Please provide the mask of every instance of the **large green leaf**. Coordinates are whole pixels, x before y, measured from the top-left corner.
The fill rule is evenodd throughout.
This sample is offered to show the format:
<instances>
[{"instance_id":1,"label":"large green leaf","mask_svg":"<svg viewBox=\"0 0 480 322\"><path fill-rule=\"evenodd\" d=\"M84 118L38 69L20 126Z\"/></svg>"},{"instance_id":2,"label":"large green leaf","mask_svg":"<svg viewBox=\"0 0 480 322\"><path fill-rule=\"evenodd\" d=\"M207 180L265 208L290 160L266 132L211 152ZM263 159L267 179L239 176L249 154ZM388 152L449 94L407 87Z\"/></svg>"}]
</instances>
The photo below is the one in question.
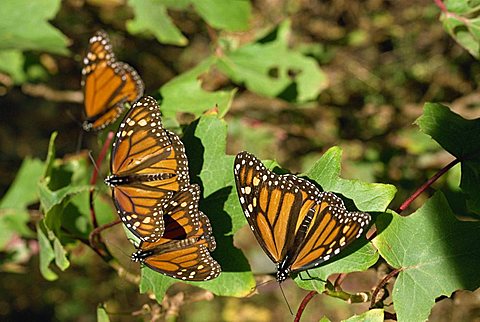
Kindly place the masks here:
<instances>
[{"instance_id":1,"label":"large green leaf","mask_svg":"<svg viewBox=\"0 0 480 322\"><path fill-rule=\"evenodd\" d=\"M480 182L480 118L468 120L453 112L448 107L435 103L427 103L424 107L424 112L422 116L415 121L422 131L429 135L445 149L457 158L461 160L461 167L462 175L460 187L466 195L467 207L473 212L480 213Z\"/></svg>"},{"instance_id":2,"label":"large green leaf","mask_svg":"<svg viewBox=\"0 0 480 322\"><path fill-rule=\"evenodd\" d=\"M220 57L217 66L234 81L238 83L244 83L248 89L259 94L272 97L280 97L292 101L302 102L315 99L318 95L327 85L327 78L314 59L306 56L297 51L288 48L288 34L290 30L290 23L287 19L274 33L276 37L272 40L252 43L226 53Z\"/></svg>"},{"instance_id":3,"label":"large green leaf","mask_svg":"<svg viewBox=\"0 0 480 322\"><path fill-rule=\"evenodd\" d=\"M399 321L423 321L427 319L436 298L443 295L450 296L456 289L463 289L474 290L480 286L480 276L479 272L480 262L480 224L476 222L462 222L456 219L447 201L441 192L437 192L434 196L427 201L420 210L407 217L402 217L394 213L386 213L379 216L376 222L378 235L373 241L381 255L392 267L401 270L394 285L393 294L393 302Z\"/></svg>"},{"instance_id":4,"label":"large green leaf","mask_svg":"<svg viewBox=\"0 0 480 322\"><path fill-rule=\"evenodd\" d=\"M205 111L217 106L221 116L225 115L231 104L236 90L209 92L205 90L201 87L201 80L198 78L203 74L208 72L215 61L214 57L210 57L192 69L176 77L161 87L160 92L163 98L161 106L162 114L166 117L174 118L177 112L188 112L198 117Z\"/></svg>"},{"instance_id":5,"label":"large green leaf","mask_svg":"<svg viewBox=\"0 0 480 322\"><path fill-rule=\"evenodd\" d=\"M45 51L58 54L68 54L67 46L68 40L60 31L51 25L48 21L54 18L60 7L61 0L38 0L34 1L26 0L2 0L0 7L0 50L9 49Z\"/></svg>"},{"instance_id":6,"label":"large green leaf","mask_svg":"<svg viewBox=\"0 0 480 322\"><path fill-rule=\"evenodd\" d=\"M194 7L201 17L203 18L213 27L228 31L243 31L248 29L251 10L250 0L194 0L192 3Z\"/></svg>"},{"instance_id":7,"label":"large green leaf","mask_svg":"<svg viewBox=\"0 0 480 322\"><path fill-rule=\"evenodd\" d=\"M341 194L345 197L353 200L357 208L362 211L371 212L383 212L393 199L397 189L393 185L373 183L367 183L356 180L351 180L340 178L341 166L341 160L342 150L338 147L332 147L320 158L306 174L310 178L316 181L322 187L324 191L330 191Z\"/></svg>"},{"instance_id":8,"label":"large green leaf","mask_svg":"<svg viewBox=\"0 0 480 322\"><path fill-rule=\"evenodd\" d=\"M167 13L167 6L170 4L169 1L155 0L129 0L128 3L133 9L135 14L135 18L127 22L127 28L130 33L135 34L143 33L152 34L156 37L159 42L174 45L186 45L188 41L182 34L178 28L174 25ZM188 1L176 1L178 5L182 4L186 5Z\"/></svg>"}]
</instances>

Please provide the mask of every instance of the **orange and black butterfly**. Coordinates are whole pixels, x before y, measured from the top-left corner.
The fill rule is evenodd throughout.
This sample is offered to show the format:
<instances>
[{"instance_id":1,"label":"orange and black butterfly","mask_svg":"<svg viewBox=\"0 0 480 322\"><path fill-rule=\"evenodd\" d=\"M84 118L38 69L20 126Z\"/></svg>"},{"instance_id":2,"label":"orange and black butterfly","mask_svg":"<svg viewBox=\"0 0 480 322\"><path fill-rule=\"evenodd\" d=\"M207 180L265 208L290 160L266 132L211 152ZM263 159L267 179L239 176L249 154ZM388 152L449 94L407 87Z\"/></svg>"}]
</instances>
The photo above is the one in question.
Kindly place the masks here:
<instances>
[{"instance_id":1,"label":"orange and black butterfly","mask_svg":"<svg viewBox=\"0 0 480 322\"><path fill-rule=\"evenodd\" d=\"M132 261L140 262L150 268L163 274L174 278L191 281L203 281L213 279L221 273L221 266L211 257L210 252L214 251L216 247L215 239L212 235L212 230L209 220L198 208L200 190L198 185L190 185L174 195L163 208L163 217L165 225L165 230L163 236L155 242L142 241L136 252L132 254Z\"/></svg>"},{"instance_id":2,"label":"orange and black butterfly","mask_svg":"<svg viewBox=\"0 0 480 322\"><path fill-rule=\"evenodd\" d=\"M116 121L125 109L125 103L132 104L143 95L144 87L143 81L135 70L129 65L122 62L116 61L110 42L108 35L103 31L99 31L89 40L89 49L83 60L84 66L82 70L82 86L84 94L84 100L86 119L83 125L84 130L100 130Z\"/></svg>"},{"instance_id":3,"label":"orange and black butterfly","mask_svg":"<svg viewBox=\"0 0 480 322\"><path fill-rule=\"evenodd\" d=\"M184 146L177 135L163 128L158 103L151 97L142 97L126 114L120 125L112 148L111 159L111 175L104 180L113 190L112 195L119 215L123 222L130 231L143 241L155 242L163 235L164 227L163 217L164 205L176 192L189 185L188 161L185 153Z\"/></svg>"},{"instance_id":4,"label":"orange and black butterfly","mask_svg":"<svg viewBox=\"0 0 480 322\"><path fill-rule=\"evenodd\" d=\"M313 268L337 254L350 243L361 235L372 219L369 214L360 212L347 212L342 200L334 194L329 192L320 192L317 187L308 181L292 175L278 175L270 171L254 156L246 152L241 152L236 157L234 165L234 172L238 195L242 209L250 227L264 251L277 266L277 279L279 283L285 280L290 274Z\"/></svg>"}]
</instances>

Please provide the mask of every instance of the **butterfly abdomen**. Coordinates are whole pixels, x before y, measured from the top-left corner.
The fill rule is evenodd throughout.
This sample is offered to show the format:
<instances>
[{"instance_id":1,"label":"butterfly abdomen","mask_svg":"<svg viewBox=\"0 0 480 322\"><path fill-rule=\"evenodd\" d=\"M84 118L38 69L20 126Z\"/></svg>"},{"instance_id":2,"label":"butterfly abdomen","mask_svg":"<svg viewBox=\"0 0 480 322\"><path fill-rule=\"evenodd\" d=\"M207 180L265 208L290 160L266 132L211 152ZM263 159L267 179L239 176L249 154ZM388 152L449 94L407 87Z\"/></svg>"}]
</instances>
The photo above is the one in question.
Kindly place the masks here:
<instances>
[{"instance_id":1,"label":"butterfly abdomen","mask_svg":"<svg viewBox=\"0 0 480 322\"><path fill-rule=\"evenodd\" d=\"M125 176L111 175L105 179L105 183L110 187L114 187L124 185L128 185L137 182L144 182L157 181L166 180L174 177L177 175L170 173L159 173L155 174L129 175Z\"/></svg>"}]
</instances>

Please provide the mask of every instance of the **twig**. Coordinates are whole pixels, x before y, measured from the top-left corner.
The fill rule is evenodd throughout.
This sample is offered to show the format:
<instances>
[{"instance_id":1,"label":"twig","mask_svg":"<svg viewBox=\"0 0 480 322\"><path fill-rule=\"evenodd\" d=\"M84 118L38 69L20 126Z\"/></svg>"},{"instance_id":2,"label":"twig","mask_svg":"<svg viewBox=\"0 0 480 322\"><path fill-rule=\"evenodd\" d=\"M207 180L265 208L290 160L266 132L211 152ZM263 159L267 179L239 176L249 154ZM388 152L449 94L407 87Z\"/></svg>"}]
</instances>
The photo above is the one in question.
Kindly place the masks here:
<instances>
[{"instance_id":1,"label":"twig","mask_svg":"<svg viewBox=\"0 0 480 322\"><path fill-rule=\"evenodd\" d=\"M317 294L319 294L315 291L310 291L304 298L301 303L298 309L295 317L294 322L299 322L302 315L307 305L312 298Z\"/></svg>"},{"instance_id":2,"label":"twig","mask_svg":"<svg viewBox=\"0 0 480 322\"><path fill-rule=\"evenodd\" d=\"M398 268L400 269L395 269L383 278L382 280L377 286L372 294L370 304L370 308L373 308L376 303L376 299L379 291L384 287L391 278L395 276L402 271L403 271L403 268Z\"/></svg>"},{"instance_id":3,"label":"twig","mask_svg":"<svg viewBox=\"0 0 480 322\"><path fill-rule=\"evenodd\" d=\"M22 85L22 92L28 95L36 97L41 97L47 100L56 102L60 102L83 103L83 96L82 92L78 91L63 91L55 90L43 84L30 84L26 83Z\"/></svg>"},{"instance_id":4,"label":"twig","mask_svg":"<svg viewBox=\"0 0 480 322\"><path fill-rule=\"evenodd\" d=\"M111 130L108 134L99 156L97 160L94 164L94 167L91 179L90 180L90 185L91 187L89 193L89 197L90 213L92 224L94 229L98 227L98 223L96 217L93 200L94 187L97 181L99 168L101 165L105 157L112 140L114 136L114 134Z\"/></svg>"},{"instance_id":5,"label":"twig","mask_svg":"<svg viewBox=\"0 0 480 322\"><path fill-rule=\"evenodd\" d=\"M396 212L400 214L402 212L406 209L407 209L410 204L422 193L428 188L439 178L450 169L458 163L460 162L460 159L455 159L446 166L440 170L432 177L419 188L406 200L402 204L398 209Z\"/></svg>"}]
</instances>

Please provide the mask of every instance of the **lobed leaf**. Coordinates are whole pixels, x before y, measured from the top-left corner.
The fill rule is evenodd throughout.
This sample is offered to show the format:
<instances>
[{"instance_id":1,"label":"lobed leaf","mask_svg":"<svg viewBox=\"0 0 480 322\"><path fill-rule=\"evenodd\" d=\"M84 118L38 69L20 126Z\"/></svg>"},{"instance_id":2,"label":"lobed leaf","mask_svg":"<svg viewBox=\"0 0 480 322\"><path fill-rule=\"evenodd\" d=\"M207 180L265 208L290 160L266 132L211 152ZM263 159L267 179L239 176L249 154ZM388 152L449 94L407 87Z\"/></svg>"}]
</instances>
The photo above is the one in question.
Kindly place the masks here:
<instances>
[{"instance_id":1,"label":"lobed leaf","mask_svg":"<svg viewBox=\"0 0 480 322\"><path fill-rule=\"evenodd\" d=\"M168 15L167 10L168 5L172 5L168 1L156 0L129 0L128 3L133 9L135 15L134 19L127 22L127 29L130 33L135 34L145 33L146 34L153 34L159 42L169 44L182 46L186 45L188 41L174 24ZM175 1L179 4L186 4L187 1Z\"/></svg>"},{"instance_id":2,"label":"lobed leaf","mask_svg":"<svg viewBox=\"0 0 480 322\"><path fill-rule=\"evenodd\" d=\"M60 8L61 0L39 0L35 1L25 0L3 0L0 9L0 50L8 50L15 49L23 51L30 50L44 51L62 55L67 55L69 52L67 48L68 40L60 31L51 25L48 21L54 18Z\"/></svg>"},{"instance_id":3,"label":"lobed leaf","mask_svg":"<svg viewBox=\"0 0 480 322\"><path fill-rule=\"evenodd\" d=\"M424 112L422 116L415 121L422 131L429 135L445 149L457 158L461 160L461 170L462 174L460 187L466 196L467 206L472 212L480 213L480 191L478 188L480 184L480 142L478 138L480 137L480 118L468 120L453 112L447 107L443 105L435 103L427 103L424 107Z\"/></svg>"},{"instance_id":4,"label":"lobed leaf","mask_svg":"<svg viewBox=\"0 0 480 322\"><path fill-rule=\"evenodd\" d=\"M393 267L401 270L396 279L393 292L393 299L395 310L400 321L418 321L427 319L436 298L443 295L448 296L457 289L475 290L480 284L480 276L477 271L480 266L480 243L478 237L480 233L480 224L476 222L463 222L456 219L445 197L441 192L437 192L418 211L407 217L402 217L392 212L381 214L375 222L379 233L373 242L384 259Z\"/></svg>"},{"instance_id":5,"label":"lobed leaf","mask_svg":"<svg viewBox=\"0 0 480 322\"><path fill-rule=\"evenodd\" d=\"M275 33L277 37L270 41L253 43L227 53L219 58L217 65L220 70L226 74L236 83L244 83L247 88L253 92L270 97L280 97L292 101L304 102L316 98L321 91L327 87L327 78L313 58L307 57L298 52L288 48L288 39L282 35L288 34L290 27L290 22L286 21L278 27Z\"/></svg>"},{"instance_id":6,"label":"lobed leaf","mask_svg":"<svg viewBox=\"0 0 480 322\"><path fill-rule=\"evenodd\" d=\"M217 107L221 116L224 116L230 108L236 90L209 92L202 88L201 83L200 76L211 69L215 60L212 56L192 69L174 78L160 88L160 92L163 98L161 107L162 114L167 118L171 118L175 117L177 112L188 112L198 117L204 112L212 108Z\"/></svg>"}]
</instances>

